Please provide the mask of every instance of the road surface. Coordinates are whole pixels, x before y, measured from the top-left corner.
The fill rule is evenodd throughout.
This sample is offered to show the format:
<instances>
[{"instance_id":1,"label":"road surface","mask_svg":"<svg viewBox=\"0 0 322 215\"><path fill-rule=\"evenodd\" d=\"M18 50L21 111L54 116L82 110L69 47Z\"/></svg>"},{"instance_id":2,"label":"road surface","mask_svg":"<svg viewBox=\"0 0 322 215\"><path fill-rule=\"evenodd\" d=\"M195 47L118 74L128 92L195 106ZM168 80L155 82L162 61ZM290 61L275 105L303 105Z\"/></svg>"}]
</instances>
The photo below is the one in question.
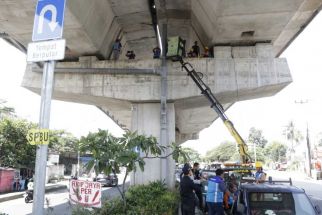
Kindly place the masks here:
<instances>
[{"instance_id":1,"label":"road surface","mask_svg":"<svg viewBox=\"0 0 322 215\"><path fill-rule=\"evenodd\" d=\"M268 175L273 177L273 179L287 179L291 177L294 185L304 189L308 195L313 197L313 201L322 209L322 180L318 181L310 179L306 177L300 173L295 173L276 171L267 171ZM72 208L69 202L69 197L68 190L66 189L55 192L50 193L45 196L48 200L45 206L46 210L46 214L51 215L71 215ZM10 215L28 215L32 213L32 203L26 204L23 198L17 199L1 203L0 204L0 212L6 213ZM103 198L107 198L109 199L119 194L116 188L106 187L103 190Z\"/></svg>"}]
</instances>

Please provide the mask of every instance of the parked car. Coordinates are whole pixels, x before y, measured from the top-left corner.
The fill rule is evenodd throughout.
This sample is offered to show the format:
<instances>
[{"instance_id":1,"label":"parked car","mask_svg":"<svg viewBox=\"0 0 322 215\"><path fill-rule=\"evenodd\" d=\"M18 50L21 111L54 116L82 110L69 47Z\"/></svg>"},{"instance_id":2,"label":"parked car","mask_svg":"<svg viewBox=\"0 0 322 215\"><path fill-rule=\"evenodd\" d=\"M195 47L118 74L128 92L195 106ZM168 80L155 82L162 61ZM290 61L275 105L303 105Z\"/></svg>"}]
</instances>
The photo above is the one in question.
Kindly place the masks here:
<instances>
[{"instance_id":1,"label":"parked car","mask_svg":"<svg viewBox=\"0 0 322 215\"><path fill-rule=\"evenodd\" d=\"M98 174L97 178L95 179L94 178L94 182L96 180L96 181L101 183L103 187L104 186L117 186L118 184L118 178L116 174L110 173L112 174L107 175L103 174Z\"/></svg>"},{"instance_id":2,"label":"parked car","mask_svg":"<svg viewBox=\"0 0 322 215\"><path fill-rule=\"evenodd\" d=\"M253 183L249 183L241 184L239 188L239 194L237 202L237 214L242 215L262 215L266 214L283 215L292 215L296 214L305 215L317 215L322 213L318 205L314 206L306 194L304 190L296 187L291 184L276 183L272 182L270 183L263 183L259 184Z\"/></svg>"}]
</instances>

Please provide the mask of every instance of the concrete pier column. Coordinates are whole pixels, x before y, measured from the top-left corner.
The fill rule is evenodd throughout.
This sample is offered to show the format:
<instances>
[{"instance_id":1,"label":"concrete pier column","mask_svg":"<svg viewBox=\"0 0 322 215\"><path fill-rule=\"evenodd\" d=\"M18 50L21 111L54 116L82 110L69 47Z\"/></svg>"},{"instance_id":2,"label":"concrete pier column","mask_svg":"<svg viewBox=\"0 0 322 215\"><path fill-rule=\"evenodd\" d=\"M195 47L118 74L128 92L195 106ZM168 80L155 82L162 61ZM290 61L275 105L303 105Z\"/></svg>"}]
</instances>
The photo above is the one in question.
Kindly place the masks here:
<instances>
[{"instance_id":1,"label":"concrete pier column","mask_svg":"<svg viewBox=\"0 0 322 215\"><path fill-rule=\"evenodd\" d=\"M148 136L151 135L157 138L158 142L160 142L160 103L145 103L141 104L132 104L132 119L131 130ZM138 168L137 172L131 174L131 185L140 184L146 184L151 181L161 180L162 182L164 179L168 186L169 187L174 187L175 181L174 171L175 169L175 162L170 155L166 160L167 178L163 178L161 172L162 166L162 161L158 158L145 160L146 164L143 172ZM175 111L173 102L167 104L168 116L168 145L175 141ZM166 154L172 153L169 150Z\"/></svg>"}]
</instances>

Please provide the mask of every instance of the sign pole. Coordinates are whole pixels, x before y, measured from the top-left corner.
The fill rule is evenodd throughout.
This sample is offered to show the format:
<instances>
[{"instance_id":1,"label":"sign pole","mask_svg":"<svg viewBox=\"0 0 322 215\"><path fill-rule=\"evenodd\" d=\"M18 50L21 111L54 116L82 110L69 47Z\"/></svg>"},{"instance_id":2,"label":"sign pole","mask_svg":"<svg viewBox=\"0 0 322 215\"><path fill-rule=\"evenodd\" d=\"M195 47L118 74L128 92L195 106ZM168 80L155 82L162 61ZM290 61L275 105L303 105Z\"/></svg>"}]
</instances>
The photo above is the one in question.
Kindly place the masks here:
<instances>
[{"instance_id":1,"label":"sign pole","mask_svg":"<svg viewBox=\"0 0 322 215\"><path fill-rule=\"evenodd\" d=\"M48 144L43 144L38 146L37 147L36 161L35 174L34 188L33 209L33 215L44 215L44 201L46 173L47 156ZM39 123L39 127L47 129L49 128L50 115L51 101L53 89L55 61L48 61L44 63L43 72L42 82L41 97L41 101Z\"/></svg>"}]
</instances>

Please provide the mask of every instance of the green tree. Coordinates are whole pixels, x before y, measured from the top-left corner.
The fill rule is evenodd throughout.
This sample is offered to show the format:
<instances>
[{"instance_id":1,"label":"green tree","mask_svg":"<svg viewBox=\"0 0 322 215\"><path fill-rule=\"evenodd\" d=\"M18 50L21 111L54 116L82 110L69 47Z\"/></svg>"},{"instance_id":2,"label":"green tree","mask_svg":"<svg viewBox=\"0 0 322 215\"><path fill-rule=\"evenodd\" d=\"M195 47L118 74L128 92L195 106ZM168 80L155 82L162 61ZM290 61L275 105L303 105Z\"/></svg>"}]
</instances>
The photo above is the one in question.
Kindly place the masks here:
<instances>
[{"instance_id":1,"label":"green tree","mask_svg":"<svg viewBox=\"0 0 322 215\"><path fill-rule=\"evenodd\" d=\"M187 147L182 147L182 151L185 152L185 153L188 157L189 162L200 162L201 158L200 159L200 154L195 150L191 148ZM182 156L180 156L178 160L178 163L182 163L181 164L186 162L187 158L186 158Z\"/></svg>"},{"instance_id":2,"label":"green tree","mask_svg":"<svg viewBox=\"0 0 322 215\"><path fill-rule=\"evenodd\" d=\"M289 149L291 153L291 155L294 155L296 145L297 146L303 140L303 136L299 130L298 129L297 130L293 121L290 121L286 127L286 128L283 132L283 136L284 134L289 142L290 140L290 144Z\"/></svg>"},{"instance_id":3,"label":"green tree","mask_svg":"<svg viewBox=\"0 0 322 215\"><path fill-rule=\"evenodd\" d=\"M58 153L68 152L72 152L77 153L78 149L79 139L74 136L70 133L63 130L50 130L49 136L50 138L49 144L48 146L51 151Z\"/></svg>"},{"instance_id":4,"label":"green tree","mask_svg":"<svg viewBox=\"0 0 322 215\"><path fill-rule=\"evenodd\" d=\"M257 147L256 148L256 161L260 161L265 163L267 161L267 157L265 153L265 148ZM253 147L249 147L248 149L248 153L251 157L251 160L254 161L255 161L255 152Z\"/></svg>"},{"instance_id":5,"label":"green tree","mask_svg":"<svg viewBox=\"0 0 322 215\"><path fill-rule=\"evenodd\" d=\"M256 145L256 147L259 147L264 148L268 141L267 141L263 135L263 134L262 130L257 129L253 127L251 127L249 132L248 141L249 142Z\"/></svg>"},{"instance_id":6,"label":"green tree","mask_svg":"<svg viewBox=\"0 0 322 215\"><path fill-rule=\"evenodd\" d=\"M121 191L117 185L117 189L118 189L124 202L124 209L126 208L125 187L125 182L128 175L131 171L136 171L138 166L143 172L146 159L163 158L171 156L176 160L181 156L186 157L184 152L182 152L181 147L174 144L167 147L161 146L158 144L156 138L151 136L139 135L135 132L126 131L121 138L116 138L106 130L100 130L96 133L89 133L86 137L82 137L80 141L80 151L86 153L90 153L94 159L87 163L87 169L91 169L94 168L96 173L104 172L105 174L109 174L112 172L115 174L120 172L120 167L125 167L125 176L123 182L122 190ZM164 155L164 152L172 150L170 154Z\"/></svg>"},{"instance_id":7,"label":"green tree","mask_svg":"<svg viewBox=\"0 0 322 215\"><path fill-rule=\"evenodd\" d=\"M273 142L267 145L265 149L267 157L268 157L274 162L282 162L286 160L287 145L286 147L286 145L276 141Z\"/></svg>"},{"instance_id":8,"label":"green tree","mask_svg":"<svg viewBox=\"0 0 322 215\"><path fill-rule=\"evenodd\" d=\"M34 168L36 152L36 146L30 145L27 140L27 131L33 128L36 128L36 125L27 121L13 118L13 119L6 118L0 121L0 166L13 167L19 168L20 167Z\"/></svg>"},{"instance_id":9,"label":"green tree","mask_svg":"<svg viewBox=\"0 0 322 215\"><path fill-rule=\"evenodd\" d=\"M226 141L224 142L223 142L218 146L215 148L211 150L206 153L206 159L212 161L219 161L223 162L231 160L235 160L239 159L238 150L237 152L236 144L232 142Z\"/></svg>"}]
</instances>

